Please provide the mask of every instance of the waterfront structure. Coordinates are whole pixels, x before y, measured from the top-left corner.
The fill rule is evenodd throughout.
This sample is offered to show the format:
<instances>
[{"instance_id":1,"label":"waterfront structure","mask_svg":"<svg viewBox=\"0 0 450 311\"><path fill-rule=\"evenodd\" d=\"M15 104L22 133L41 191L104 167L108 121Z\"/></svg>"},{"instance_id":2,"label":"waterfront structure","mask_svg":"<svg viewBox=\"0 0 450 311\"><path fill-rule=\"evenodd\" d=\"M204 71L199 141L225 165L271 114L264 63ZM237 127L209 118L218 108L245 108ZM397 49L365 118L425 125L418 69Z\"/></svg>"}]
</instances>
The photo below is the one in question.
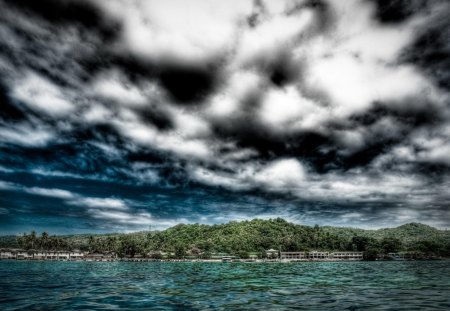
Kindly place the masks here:
<instances>
[{"instance_id":1,"label":"waterfront structure","mask_svg":"<svg viewBox=\"0 0 450 311\"><path fill-rule=\"evenodd\" d=\"M16 259L19 260L31 260L35 257L33 257L33 252L29 251L23 251L21 250L16 252Z\"/></svg>"},{"instance_id":2,"label":"waterfront structure","mask_svg":"<svg viewBox=\"0 0 450 311\"><path fill-rule=\"evenodd\" d=\"M328 259L330 255L329 252L312 251L307 253L307 258L313 260L321 260Z\"/></svg>"},{"instance_id":3,"label":"waterfront structure","mask_svg":"<svg viewBox=\"0 0 450 311\"><path fill-rule=\"evenodd\" d=\"M266 250L266 257L269 258L278 258L278 255L279 251L274 249L268 249L270 250Z\"/></svg>"},{"instance_id":4,"label":"waterfront structure","mask_svg":"<svg viewBox=\"0 0 450 311\"><path fill-rule=\"evenodd\" d=\"M113 261L116 257L114 253L89 253L85 255L84 258L87 261Z\"/></svg>"},{"instance_id":5,"label":"waterfront structure","mask_svg":"<svg viewBox=\"0 0 450 311\"><path fill-rule=\"evenodd\" d=\"M222 262L231 262L233 260L233 256L224 256L221 258Z\"/></svg>"},{"instance_id":6,"label":"waterfront structure","mask_svg":"<svg viewBox=\"0 0 450 311\"><path fill-rule=\"evenodd\" d=\"M316 261L325 260L363 260L363 252L354 252L350 251L340 252L334 252L330 253L328 252L313 251L309 252L281 252L281 256L280 259L285 261L312 260Z\"/></svg>"},{"instance_id":7,"label":"waterfront structure","mask_svg":"<svg viewBox=\"0 0 450 311\"><path fill-rule=\"evenodd\" d=\"M46 260L58 260L58 252L56 251L47 251L46 254Z\"/></svg>"},{"instance_id":8,"label":"waterfront structure","mask_svg":"<svg viewBox=\"0 0 450 311\"><path fill-rule=\"evenodd\" d=\"M116 254L112 252L102 253L85 253L79 250L71 251L50 251L34 250L12 249L0 249L0 259L33 260L51 260L49 261L65 260L76 261L74 260L95 261L113 261L117 259ZM364 260L364 252L346 251L333 252L311 251L292 251L290 252L279 252L279 260L284 261L328 261L351 260ZM151 251L145 255L135 254L135 256L126 256L123 260L138 261L150 261L150 259L167 259L175 255L172 253L166 253L159 251ZM208 260L219 261L232 261L236 260L249 261L256 261L258 253L255 252L247 254L249 259L241 258L232 254L226 253L213 253L208 256ZM398 260L406 260L416 258L420 258L418 254L414 253L402 252L404 253L391 253L384 255L379 255L379 259ZM197 260L199 256L184 256L184 260ZM266 253L274 254L271 249L266 251ZM426 258L423 254L421 258Z\"/></svg>"},{"instance_id":9,"label":"waterfront structure","mask_svg":"<svg viewBox=\"0 0 450 311\"><path fill-rule=\"evenodd\" d=\"M304 252L281 252L281 256L280 259L283 260L302 260L306 259L306 253Z\"/></svg>"},{"instance_id":10,"label":"waterfront structure","mask_svg":"<svg viewBox=\"0 0 450 311\"><path fill-rule=\"evenodd\" d=\"M102 261L103 257L103 254L99 253L89 253L84 256L84 259L88 261Z\"/></svg>"},{"instance_id":11,"label":"waterfront structure","mask_svg":"<svg viewBox=\"0 0 450 311\"><path fill-rule=\"evenodd\" d=\"M16 254L14 250L1 250L0 253L0 259L16 259Z\"/></svg>"},{"instance_id":12,"label":"waterfront structure","mask_svg":"<svg viewBox=\"0 0 450 311\"><path fill-rule=\"evenodd\" d=\"M58 252L58 260L69 260L70 256L70 252Z\"/></svg>"},{"instance_id":13,"label":"waterfront structure","mask_svg":"<svg viewBox=\"0 0 450 311\"><path fill-rule=\"evenodd\" d=\"M46 258L46 252L41 251L37 251L35 252L34 253L34 258L32 259L37 260L45 260Z\"/></svg>"},{"instance_id":14,"label":"waterfront structure","mask_svg":"<svg viewBox=\"0 0 450 311\"><path fill-rule=\"evenodd\" d=\"M347 252L333 252L330 257L334 259L347 260L362 260L363 258L363 252L355 252L349 251Z\"/></svg>"},{"instance_id":15,"label":"waterfront structure","mask_svg":"<svg viewBox=\"0 0 450 311\"><path fill-rule=\"evenodd\" d=\"M84 257L84 253L80 251L73 251L69 253L69 260L73 261L82 260Z\"/></svg>"}]
</instances>

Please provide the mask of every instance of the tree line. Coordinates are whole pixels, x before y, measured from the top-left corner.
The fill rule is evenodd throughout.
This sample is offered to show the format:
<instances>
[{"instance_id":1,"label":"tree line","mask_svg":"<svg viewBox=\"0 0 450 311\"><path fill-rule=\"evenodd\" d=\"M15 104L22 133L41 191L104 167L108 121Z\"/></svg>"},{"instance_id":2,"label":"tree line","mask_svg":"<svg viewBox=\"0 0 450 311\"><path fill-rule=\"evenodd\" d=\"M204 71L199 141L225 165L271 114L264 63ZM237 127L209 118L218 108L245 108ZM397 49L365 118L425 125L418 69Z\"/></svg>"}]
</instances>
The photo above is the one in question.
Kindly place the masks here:
<instances>
[{"instance_id":1,"label":"tree line","mask_svg":"<svg viewBox=\"0 0 450 311\"><path fill-rule=\"evenodd\" d=\"M167 252L178 258L188 255L207 257L214 253L224 253L233 254L244 258L256 253L260 257L265 256L265 250L272 249L283 251L363 251L369 259L377 254L406 251L438 256L450 256L450 235L448 231L444 231L420 224L410 224L391 229L369 230L358 229L299 225L290 223L280 218L267 220L256 219L249 221L233 222L217 225L189 224L191 225L180 224L162 231L139 232L126 234L55 236L49 236L45 231L40 237L33 232L18 237L18 242L21 247L27 249L60 250L77 249L92 252L113 252L122 257L127 256L146 255L159 256L157 251Z\"/></svg>"}]
</instances>

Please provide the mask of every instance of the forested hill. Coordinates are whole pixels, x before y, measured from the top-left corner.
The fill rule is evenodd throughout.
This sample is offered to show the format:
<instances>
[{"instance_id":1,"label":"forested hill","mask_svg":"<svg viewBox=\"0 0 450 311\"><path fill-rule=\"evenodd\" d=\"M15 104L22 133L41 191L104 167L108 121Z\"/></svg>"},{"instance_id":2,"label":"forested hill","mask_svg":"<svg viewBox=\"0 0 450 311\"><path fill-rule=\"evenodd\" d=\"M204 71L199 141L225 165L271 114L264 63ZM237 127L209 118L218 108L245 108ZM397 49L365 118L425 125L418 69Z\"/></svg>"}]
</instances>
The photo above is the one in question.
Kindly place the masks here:
<instances>
[{"instance_id":1,"label":"forested hill","mask_svg":"<svg viewBox=\"0 0 450 311\"><path fill-rule=\"evenodd\" d=\"M77 249L93 251L114 251L120 253L145 253L156 250L183 253L193 250L204 252L225 252L230 253L259 252L272 248L287 251L312 250L351 250L381 252L412 251L444 256L450 256L450 231L437 229L429 226L417 223L412 223L393 228L373 230L366 230L354 228L307 226L290 223L280 218L268 220L255 219L250 221L234 222L216 225L188 224L180 224L162 231L140 232L125 234L55 236L50 236L46 233L28 234L23 237L0 237L0 247L11 247L57 249Z\"/></svg>"}]
</instances>

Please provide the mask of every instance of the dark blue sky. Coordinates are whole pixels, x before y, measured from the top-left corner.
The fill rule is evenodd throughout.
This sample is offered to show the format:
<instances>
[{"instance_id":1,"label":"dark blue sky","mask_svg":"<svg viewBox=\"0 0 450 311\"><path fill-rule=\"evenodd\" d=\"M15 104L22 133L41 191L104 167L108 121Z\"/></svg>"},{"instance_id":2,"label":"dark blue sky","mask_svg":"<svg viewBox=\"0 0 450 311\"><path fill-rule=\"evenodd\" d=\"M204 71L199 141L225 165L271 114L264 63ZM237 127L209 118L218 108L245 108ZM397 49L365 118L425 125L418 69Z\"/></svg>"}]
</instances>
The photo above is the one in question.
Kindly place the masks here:
<instances>
[{"instance_id":1,"label":"dark blue sky","mask_svg":"<svg viewBox=\"0 0 450 311\"><path fill-rule=\"evenodd\" d=\"M404 0L293 1L233 0L213 3L197 0L146 1L54 0L0 0L0 216L0 234L14 234L32 230L63 233L129 231L164 228L180 223L221 223L233 220L282 217L295 223L379 228L420 221L441 228L450 228L450 78L449 5L447 1Z\"/></svg>"}]
</instances>

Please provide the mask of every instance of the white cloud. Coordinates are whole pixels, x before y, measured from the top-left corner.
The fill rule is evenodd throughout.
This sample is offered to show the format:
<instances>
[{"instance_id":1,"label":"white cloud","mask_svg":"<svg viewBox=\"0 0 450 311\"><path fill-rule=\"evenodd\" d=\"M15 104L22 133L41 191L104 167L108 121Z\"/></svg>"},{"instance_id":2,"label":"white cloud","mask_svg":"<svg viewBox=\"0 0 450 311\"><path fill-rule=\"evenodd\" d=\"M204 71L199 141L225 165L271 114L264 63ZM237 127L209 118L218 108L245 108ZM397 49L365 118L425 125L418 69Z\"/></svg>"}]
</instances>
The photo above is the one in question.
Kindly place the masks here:
<instances>
[{"instance_id":1,"label":"white cloud","mask_svg":"<svg viewBox=\"0 0 450 311\"><path fill-rule=\"evenodd\" d=\"M385 66L378 63L361 60L351 55L337 55L333 56L311 63L308 70L308 76L307 83L311 88L322 91L329 96L333 107L332 114L341 118L356 113L360 113L370 108L373 103L377 101L398 102L411 98L424 98L431 88L429 82L422 76L413 67L405 65L400 66Z\"/></svg>"},{"instance_id":2,"label":"white cloud","mask_svg":"<svg viewBox=\"0 0 450 311\"><path fill-rule=\"evenodd\" d=\"M32 109L57 117L65 116L69 113L74 110L74 106L68 98L67 95L62 92L60 88L47 79L29 71L24 78L15 83L16 86L12 94L18 99L26 103Z\"/></svg>"},{"instance_id":3,"label":"white cloud","mask_svg":"<svg viewBox=\"0 0 450 311\"><path fill-rule=\"evenodd\" d=\"M302 6L306 1L261 1L261 7L255 8L257 1L243 0L223 1L198 0L138 1L114 0L109 1L91 0L123 24L116 42L103 42L88 31L81 31L75 26L56 30L46 23L16 12L20 18L19 29L36 40L27 41L1 20L0 32L17 58L18 68L5 56L0 56L0 65L12 90L8 95L32 109L38 116L28 123L0 124L0 142L24 146L43 147L51 141L63 140L61 132L69 136L80 127L107 123L113 125L127 146L122 150L105 141L89 142L91 146L101 149L109 159L119 159L132 150L155 150L187 165L187 172L192 180L237 191L257 189L304 199L346 202L374 202L395 201L427 203L446 192L441 184L431 186L410 167L418 163L450 164L449 128L435 124L417 128L394 116L374 116L378 119L365 125L348 117L356 114L363 116L374 108L374 101L383 102L385 108L408 116L409 112L440 111L439 119L450 121L448 97L443 90L438 90L418 66L401 62L400 57L430 20L425 11L398 25L383 25L374 19L375 7L365 0L329 1L329 15L322 16L313 9ZM403 138L400 144L381 154L367 166L351 170L342 167L318 174L305 158L270 153L270 145L266 150L271 160L260 157L260 153L251 147L251 136L260 126L262 133L276 137L278 145L304 132L321 134L332 141L330 148L341 158L380 142ZM161 85L156 84L159 66L188 63L193 66L219 62L220 80L210 99L202 105L184 106L170 102ZM0 181L0 188L62 199L73 205L82 206L93 217L123 224L152 224L158 221L149 214L135 210L132 202L118 198L87 197L61 189L31 188ZM102 69L86 83L87 68L78 61L84 57L90 62L98 50L107 50L113 55L135 58L155 67L155 76L132 79L113 62L105 61L109 69ZM154 183L165 181L158 174L158 168L130 163L128 168L114 168L115 172L134 178L133 182ZM296 74L283 86L271 84L269 75L280 57ZM162 130L143 119L138 111L152 112L153 107L167 115L173 126ZM90 176L35 168L30 172L48 176L102 179L101 173ZM31 62L35 68L46 68L67 84L63 87L29 69ZM31 41L41 48L44 40L46 47L39 56L24 52ZM247 17L256 10L261 14L254 27L247 26ZM231 135L215 135L221 125L230 130ZM358 213L350 212L342 216L343 221L358 218ZM400 215L404 221L417 216ZM13 14L4 14L11 24ZM324 22L328 27L317 27ZM241 133L246 139L242 145Z\"/></svg>"},{"instance_id":4,"label":"white cloud","mask_svg":"<svg viewBox=\"0 0 450 311\"><path fill-rule=\"evenodd\" d=\"M114 101L124 105L135 106L142 106L149 103L149 99L145 93L152 93L155 97L157 90L156 86L148 85L146 87L146 92L134 85L116 71L111 72L107 72L97 77L93 83L93 93L105 99Z\"/></svg>"},{"instance_id":5,"label":"white cloud","mask_svg":"<svg viewBox=\"0 0 450 311\"><path fill-rule=\"evenodd\" d=\"M279 15L263 21L260 25L253 29L248 29L240 36L236 54L236 60L237 64L245 64L249 62L252 62L259 57L272 53L276 53L279 49L286 46L290 46L297 41L302 33L310 27L311 27L314 20L314 15L312 11L308 10L303 10L300 14L288 16Z\"/></svg>"},{"instance_id":6,"label":"white cloud","mask_svg":"<svg viewBox=\"0 0 450 311\"><path fill-rule=\"evenodd\" d=\"M115 120L114 123L123 136L130 138L135 142L143 146L156 149L170 152L184 158L191 158L207 159L211 158L211 151L205 140L195 138L191 138L183 133L176 130L169 132L160 132L155 128L150 125L143 125L134 115L124 112L122 120ZM194 124L185 126L185 127L189 134L194 135L207 130L207 126L200 120ZM183 117L190 120L196 120L193 118L188 116ZM185 125L179 124L180 127Z\"/></svg>"},{"instance_id":7,"label":"white cloud","mask_svg":"<svg viewBox=\"0 0 450 311\"><path fill-rule=\"evenodd\" d=\"M133 6L127 1L98 1L99 5L105 8L107 12L123 21L124 25L123 34L123 47L142 57L153 59L176 58L182 61L201 61L222 52L232 42L236 32L236 26L251 9L253 3L249 0L235 0L223 2L195 0L187 2L182 0L152 1L136 1Z\"/></svg>"},{"instance_id":8,"label":"white cloud","mask_svg":"<svg viewBox=\"0 0 450 311\"><path fill-rule=\"evenodd\" d=\"M26 188L26 192L32 194L51 197L55 198L66 199L72 199L76 197L76 195L69 191L64 190L60 189L53 189L36 187L32 187L30 188Z\"/></svg>"},{"instance_id":9,"label":"white cloud","mask_svg":"<svg viewBox=\"0 0 450 311\"><path fill-rule=\"evenodd\" d=\"M6 142L24 146L45 146L49 142L55 138L54 132L50 129L43 126L36 126L32 127L27 124L17 124L13 125L9 125L8 127L0 127L0 142Z\"/></svg>"},{"instance_id":10,"label":"white cloud","mask_svg":"<svg viewBox=\"0 0 450 311\"><path fill-rule=\"evenodd\" d=\"M111 198L102 198L84 197L80 197L73 200L69 203L89 208L102 208L118 210L126 210L129 208L123 200Z\"/></svg>"},{"instance_id":11,"label":"white cloud","mask_svg":"<svg viewBox=\"0 0 450 311\"><path fill-rule=\"evenodd\" d=\"M301 183L305 182L306 173L302 165L297 160L293 159L280 159L282 160L277 160L265 166L254 175L254 181L262 184L266 186L271 190L284 191L289 191L290 189L299 187Z\"/></svg>"}]
</instances>

